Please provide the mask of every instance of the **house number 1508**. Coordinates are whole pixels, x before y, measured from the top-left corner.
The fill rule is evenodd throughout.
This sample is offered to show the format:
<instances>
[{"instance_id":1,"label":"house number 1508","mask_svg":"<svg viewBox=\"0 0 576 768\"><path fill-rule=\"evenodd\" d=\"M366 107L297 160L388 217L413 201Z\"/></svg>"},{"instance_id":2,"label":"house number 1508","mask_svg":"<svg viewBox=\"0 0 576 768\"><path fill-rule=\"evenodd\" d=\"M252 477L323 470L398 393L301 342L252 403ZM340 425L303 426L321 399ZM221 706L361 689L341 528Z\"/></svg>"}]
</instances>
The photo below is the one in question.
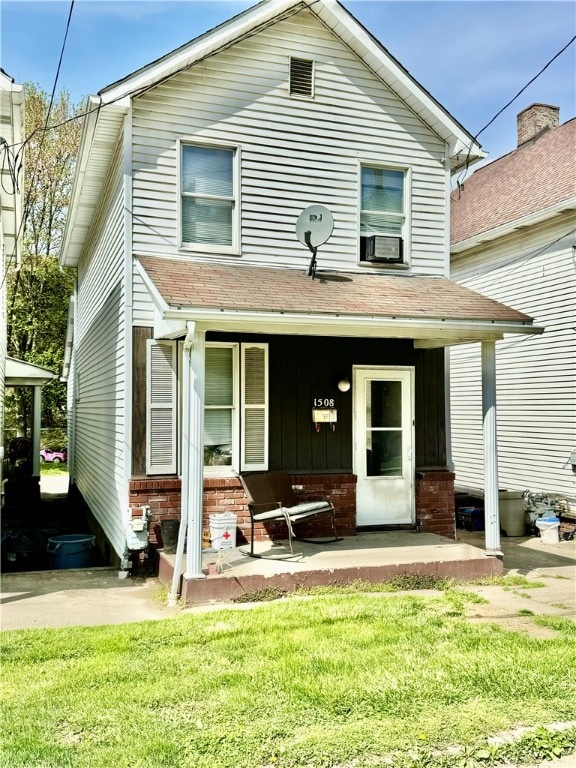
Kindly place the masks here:
<instances>
[{"instance_id":1,"label":"house number 1508","mask_svg":"<svg viewBox=\"0 0 576 768\"><path fill-rule=\"evenodd\" d=\"M314 407L320 407L333 408L335 404L334 398L315 398L313 402Z\"/></svg>"}]
</instances>

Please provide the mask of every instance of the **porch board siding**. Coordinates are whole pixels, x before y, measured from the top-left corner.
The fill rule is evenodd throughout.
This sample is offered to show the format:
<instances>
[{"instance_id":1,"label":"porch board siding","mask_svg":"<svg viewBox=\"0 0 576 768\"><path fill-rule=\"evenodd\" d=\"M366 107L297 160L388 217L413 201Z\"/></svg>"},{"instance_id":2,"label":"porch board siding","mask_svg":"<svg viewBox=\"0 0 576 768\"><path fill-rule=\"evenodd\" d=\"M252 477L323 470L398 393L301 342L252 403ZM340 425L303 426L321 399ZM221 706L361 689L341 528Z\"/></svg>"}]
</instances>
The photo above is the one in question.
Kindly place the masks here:
<instances>
[{"instance_id":1,"label":"porch board siding","mask_svg":"<svg viewBox=\"0 0 576 768\"><path fill-rule=\"evenodd\" d=\"M445 452L444 379L443 350L414 350L411 342L395 340L236 334L216 333L207 333L207 341L261 341L269 344L270 429L269 448L269 469L287 469L291 472L352 472L352 389L344 394L337 389L338 381L346 375L352 384L353 365L415 366L415 467L444 467L446 460ZM334 432L325 423L317 433L311 420L314 397L334 398L338 419Z\"/></svg>"},{"instance_id":2,"label":"porch board siding","mask_svg":"<svg viewBox=\"0 0 576 768\"><path fill-rule=\"evenodd\" d=\"M415 396L416 404L415 409L421 418L415 418L415 433L417 466L425 467L446 466L446 433L444 413L445 404L444 389L444 349L420 350L418 370L421 374L416 377Z\"/></svg>"},{"instance_id":3,"label":"porch board siding","mask_svg":"<svg viewBox=\"0 0 576 768\"><path fill-rule=\"evenodd\" d=\"M132 386L133 390L132 403L132 475L146 475L146 442L147 438L146 427L146 359L147 340L152 338L152 329L144 327L133 327L133 365Z\"/></svg>"},{"instance_id":4,"label":"porch board siding","mask_svg":"<svg viewBox=\"0 0 576 768\"><path fill-rule=\"evenodd\" d=\"M533 316L536 324L546 326L543 335L501 340L496 346L499 469L499 486L507 489L556 492L573 498L576 494L572 472L564 466L576 443L576 349L573 329L576 312L576 287L573 268L572 238L562 236L574 226L570 216L561 216L556 219L506 237L453 259L452 277L466 286ZM451 349L453 450L457 484L483 488L480 400L480 356L479 345Z\"/></svg>"},{"instance_id":5,"label":"porch board siding","mask_svg":"<svg viewBox=\"0 0 576 768\"><path fill-rule=\"evenodd\" d=\"M125 460L124 367L124 242L124 202L120 152L117 152L109 174L109 182L97 217L87 240L87 246L78 266L78 310L75 328L75 400L73 410L75 429L74 473L76 486L117 555L121 555L124 549L124 516L117 513L119 503L126 495L123 466Z\"/></svg>"},{"instance_id":6,"label":"porch board siding","mask_svg":"<svg viewBox=\"0 0 576 768\"><path fill-rule=\"evenodd\" d=\"M389 163L412 168L411 228L413 272L440 276L444 271L445 173L442 164L445 144L430 129L310 13L305 10L289 20L277 24L179 74L134 100L133 145L133 232L135 253L142 254L211 258L198 252L179 251L177 157L179 139L238 144L241 148L241 191L240 195L242 260L250 263L304 267L310 256L294 235L296 218L306 206L317 203L329 206L336 223L332 238L318 251L321 268L355 268L358 260L358 236L359 162ZM315 98L293 99L288 96L288 64L290 55L310 56L315 62Z\"/></svg>"}]
</instances>

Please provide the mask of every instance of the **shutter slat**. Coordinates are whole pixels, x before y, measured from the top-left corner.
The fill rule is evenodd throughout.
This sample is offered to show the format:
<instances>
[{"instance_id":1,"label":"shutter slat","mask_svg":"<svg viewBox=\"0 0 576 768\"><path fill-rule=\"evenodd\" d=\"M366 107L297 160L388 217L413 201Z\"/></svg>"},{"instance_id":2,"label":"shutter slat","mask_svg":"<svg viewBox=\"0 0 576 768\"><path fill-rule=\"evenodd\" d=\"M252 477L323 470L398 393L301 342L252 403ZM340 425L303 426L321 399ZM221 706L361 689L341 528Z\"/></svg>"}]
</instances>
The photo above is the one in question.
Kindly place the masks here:
<instances>
[{"instance_id":1,"label":"shutter slat","mask_svg":"<svg viewBox=\"0 0 576 768\"><path fill-rule=\"evenodd\" d=\"M250 470L267 469L268 457L268 372L267 368L268 346L263 343L253 345L243 345L242 350L243 366L242 407L243 447L241 464L243 470Z\"/></svg>"},{"instance_id":2,"label":"shutter slat","mask_svg":"<svg viewBox=\"0 0 576 768\"><path fill-rule=\"evenodd\" d=\"M147 474L176 474L177 444L177 349L175 341L162 341L148 340L147 349L147 427L146 470Z\"/></svg>"}]
</instances>

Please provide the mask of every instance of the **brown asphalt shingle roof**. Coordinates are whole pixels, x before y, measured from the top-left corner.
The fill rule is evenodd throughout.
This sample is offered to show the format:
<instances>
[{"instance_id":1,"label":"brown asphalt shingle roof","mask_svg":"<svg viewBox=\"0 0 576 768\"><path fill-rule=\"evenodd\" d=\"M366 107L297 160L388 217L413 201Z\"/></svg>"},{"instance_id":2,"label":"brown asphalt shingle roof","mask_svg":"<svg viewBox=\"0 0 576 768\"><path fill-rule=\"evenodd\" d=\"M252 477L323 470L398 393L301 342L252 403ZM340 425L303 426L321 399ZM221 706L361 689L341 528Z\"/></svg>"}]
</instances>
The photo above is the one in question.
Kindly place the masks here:
<instances>
[{"instance_id":1,"label":"brown asphalt shingle roof","mask_svg":"<svg viewBox=\"0 0 576 768\"><path fill-rule=\"evenodd\" d=\"M166 303L174 307L238 311L321 314L335 316L368 316L390 318L409 318L511 322L530 322L531 318L517 311L444 278L405 276L370 275L353 273L318 273L313 281L303 270L254 266L213 264L154 257L139 257L140 263Z\"/></svg>"},{"instance_id":2,"label":"brown asphalt shingle roof","mask_svg":"<svg viewBox=\"0 0 576 768\"><path fill-rule=\"evenodd\" d=\"M477 170L464 183L464 188L460 194L455 190L451 207L451 243L455 244L523 217L574 198L576 194L576 118L545 132L533 142L528 142L512 152Z\"/></svg>"}]
</instances>

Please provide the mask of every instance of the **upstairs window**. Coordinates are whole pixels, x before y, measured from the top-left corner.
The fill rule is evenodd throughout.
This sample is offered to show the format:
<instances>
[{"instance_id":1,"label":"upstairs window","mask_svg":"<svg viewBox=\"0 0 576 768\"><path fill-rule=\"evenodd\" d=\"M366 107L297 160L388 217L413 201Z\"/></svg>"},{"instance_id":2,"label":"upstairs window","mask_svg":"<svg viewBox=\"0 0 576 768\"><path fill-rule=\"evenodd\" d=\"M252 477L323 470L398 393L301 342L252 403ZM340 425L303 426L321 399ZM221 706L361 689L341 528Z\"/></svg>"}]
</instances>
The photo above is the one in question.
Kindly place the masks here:
<instances>
[{"instance_id":1,"label":"upstairs window","mask_svg":"<svg viewBox=\"0 0 576 768\"><path fill-rule=\"evenodd\" d=\"M181 206L182 240L184 245L192 244L216 248L220 247L231 249L234 245L236 211L235 188L235 161L236 149L182 144L181 169Z\"/></svg>"},{"instance_id":2,"label":"upstairs window","mask_svg":"<svg viewBox=\"0 0 576 768\"><path fill-rule=\"evenodd\" d=\"M314 63L312 60L290 57L290 69L289 92L291 96L296 96L313 97L313 79Z\"/></svg>"},{"instance_id":3,"label":"upstairs window","mask_svg":"<svg viewBox=\"0 0 576 768\"><path fill-rule=\"evenodd\" d=\"M361 167L360 260L401 264L405 262L406 226L406 174L404 170L367 166Z\"/></svg>"}]
</instances>

